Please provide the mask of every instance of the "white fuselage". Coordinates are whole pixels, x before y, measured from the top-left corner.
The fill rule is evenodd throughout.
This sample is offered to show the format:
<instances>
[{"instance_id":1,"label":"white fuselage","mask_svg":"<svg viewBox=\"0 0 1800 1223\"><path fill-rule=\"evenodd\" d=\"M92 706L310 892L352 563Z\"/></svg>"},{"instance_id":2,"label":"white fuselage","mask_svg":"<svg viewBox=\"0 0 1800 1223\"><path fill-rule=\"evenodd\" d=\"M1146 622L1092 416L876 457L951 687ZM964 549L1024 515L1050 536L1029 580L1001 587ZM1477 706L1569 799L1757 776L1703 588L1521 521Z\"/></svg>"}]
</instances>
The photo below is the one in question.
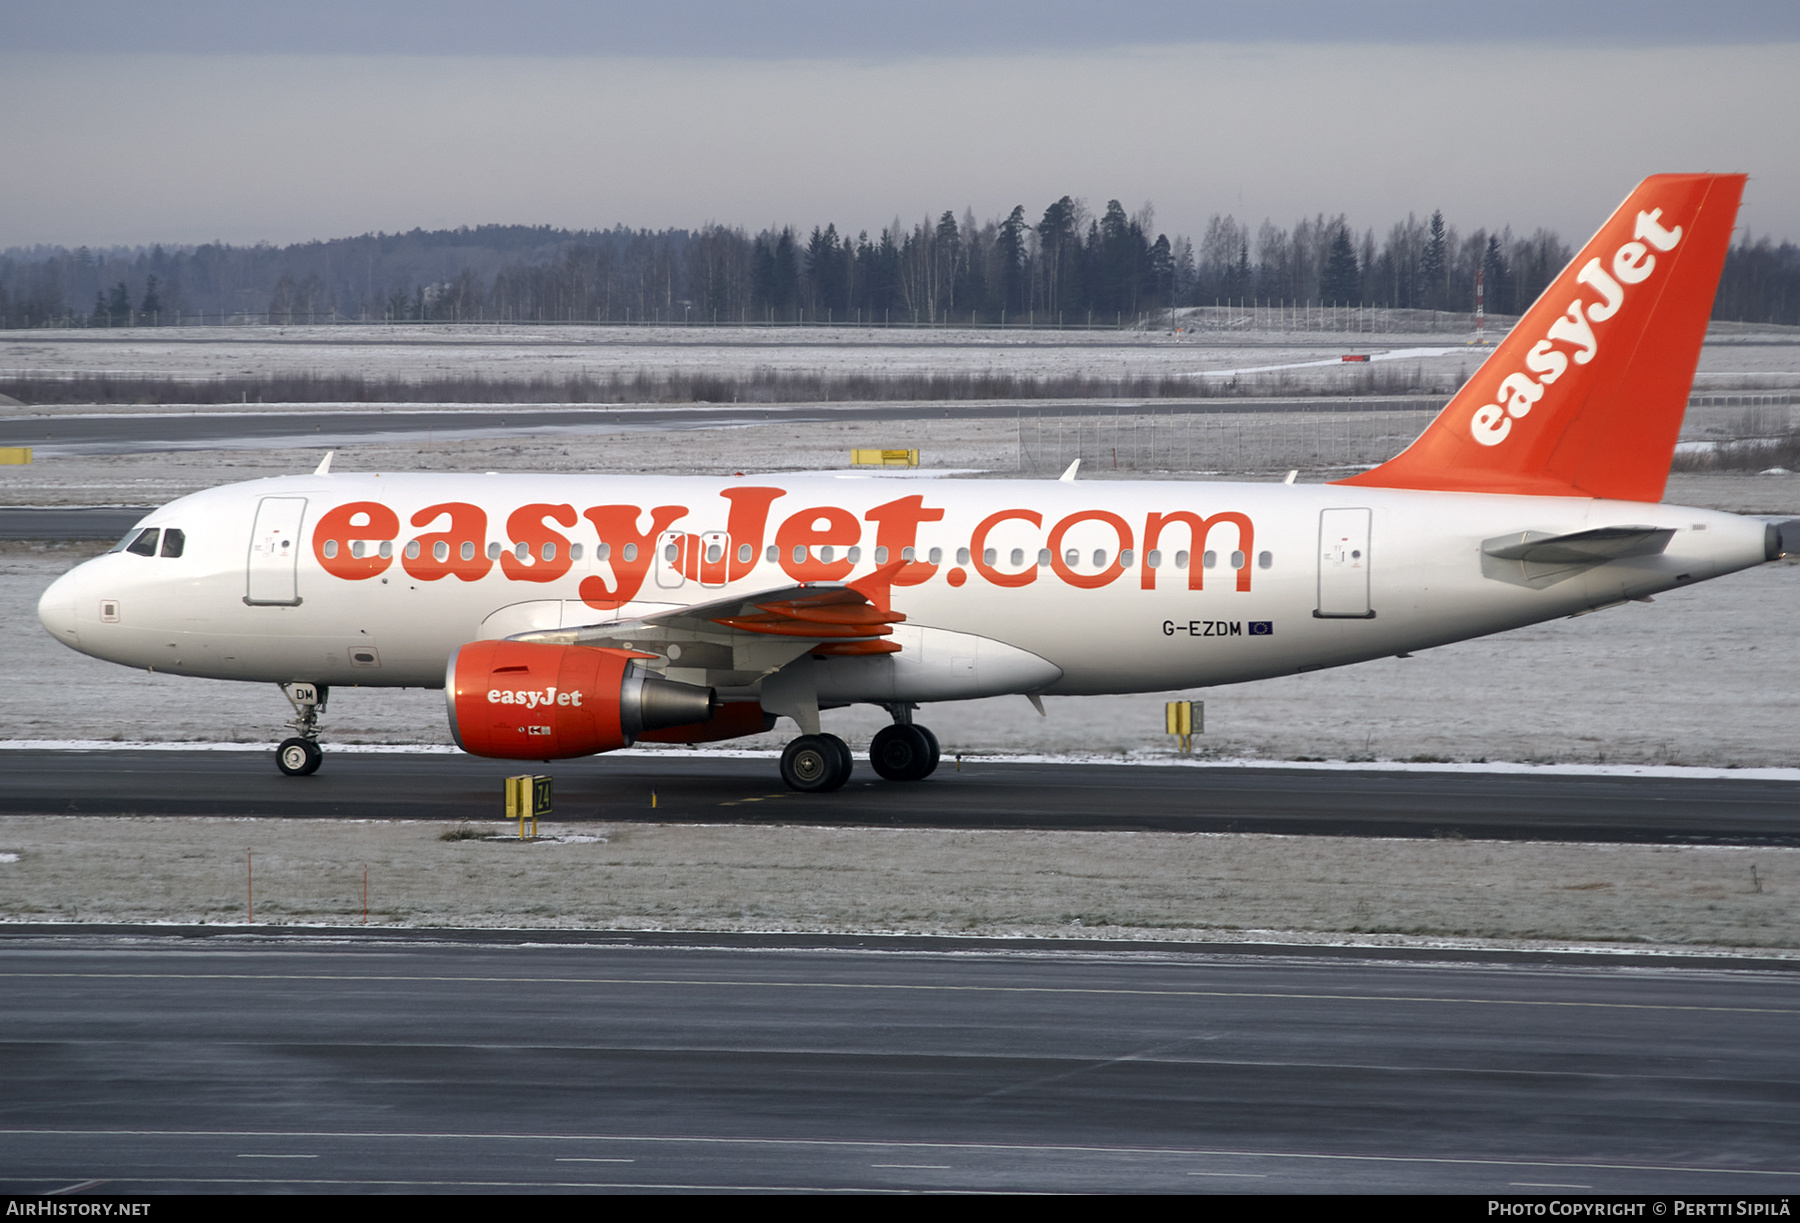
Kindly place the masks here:
<instances>
[{"instance_id":1,"label":"white fuselage","mask_svg":"<svg viewBox=\"0 0 1800 1223\"><path fill-rule=\"evenodd\" d=\"M890 589L899 654L815 660L813 682L820 703L950 700L1009 692L1089 694L1168 690L1247 681L1396 654L1530 624L1744 569L1765 561L1765 524L1723 513L1646 503L1309 485L786 477L730 480L670 477L332 474L253 481L184 497L150 514L141 525L182 531L179 557L115 551L76 567L44 593L39 615L55 636L81 652L129 666L227 680L441 687L448 655L467 641L617 620L808 581L856 581L908 548L914 565ZM1663 552L1557 572L1494 559L1482 550L1498 538L1630 525L1673 529ZM627 535L637 539L640 587L621 576ZM350 502L387 508L398 528L365 514L346 528ZM708 683L708 676L670 656L668 676ZM752 487L764 513L722 494ZM756 697L761 684L738 675L735 696ZM459 518L443 513L412 524L427 508L455 504Z\"/></svg>"}]
</instances>

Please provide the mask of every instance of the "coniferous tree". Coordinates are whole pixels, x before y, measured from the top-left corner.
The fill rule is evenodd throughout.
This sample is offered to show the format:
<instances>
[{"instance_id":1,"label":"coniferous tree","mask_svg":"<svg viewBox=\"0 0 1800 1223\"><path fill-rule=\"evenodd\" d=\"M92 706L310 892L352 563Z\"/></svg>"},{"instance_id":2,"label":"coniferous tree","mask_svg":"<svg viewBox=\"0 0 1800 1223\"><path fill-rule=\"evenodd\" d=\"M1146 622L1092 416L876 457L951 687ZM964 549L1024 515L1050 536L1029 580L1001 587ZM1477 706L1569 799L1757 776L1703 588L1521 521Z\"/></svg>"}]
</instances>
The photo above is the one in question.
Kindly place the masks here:
<instances>
[{"instance_id":1,"label":"coniferous tree","mask_svg":"<svg viewBox=\"0 0 1800 1223\"><path fill-rule=\"evenodd\" d=\"M1513 313L1513 307L1510 278L1500 235L1489 236L1482 260L1485 306L1488 313Z\"/></svg>"},{"instance_id":2,"label":"coniferous tree","mask_svg":"<svg viewBox=\"0 0 1800 1223\"><path fill-rule=\"evenodd\" d=\"M1000 311L1009 312L1016 318L1025 308L1025 276L1028 252L1026 248L1025 235L1029 227L1026 223L1022 205L1017 205L997 230L995 246Z\"/></svg>"},{"instance_id":3,"label":"coniferous tree","mask_svg":"<svg viewBox=\"0 0 1800 1223\"><path fill-rule=\"evenodd\" d=\"M1445 226L1441 210L1434 210L1429 224L1428 237L1420 259L1419 273L1422 295L1422 305L1427 308L1444 309L1448 248Z\"/></svg>"},{"instance_id":4,"label":"coniferous tree","mask_svg":"<svg viewBox=\"0 0 1800 1223\"><path fill-rule=\"evenodd\" d=\"M1355 250L1347 226L1340 223L1334 226L1334 232L1329 242L1324 266L1321 273L1321 299L1328 304L1345 305L1356 304L1360 299L1360 281Z\"/></svg>"},{"instance_id":5,"label":"coniferous tree","mask_svg":"<svg viewBox=\"0 0 1800 1223\"><path fill-rule=\"evenodd\" d=\"M1080 253L1079 208L1071 197L1066 195L1047 207L1037 230L1043 270L1041 300L1047 312L1054 316L1063 306L1063 296L1074 273L1074 269Z\"/></svg>"},{"instance_id":6,"label":"coniferous tree","mask_svg":"<svg viewBox=\"0 0 1800 1223\"><path fill-rule=\"evenodd\" d=\"M957 275L962 259L962 244L960 231L953 213L947 210L941 216L936 227L932 252L935 284L935 305L942 318L947 321L954 313L957 304L955 292Z\"/></svg>"}]
</instances>

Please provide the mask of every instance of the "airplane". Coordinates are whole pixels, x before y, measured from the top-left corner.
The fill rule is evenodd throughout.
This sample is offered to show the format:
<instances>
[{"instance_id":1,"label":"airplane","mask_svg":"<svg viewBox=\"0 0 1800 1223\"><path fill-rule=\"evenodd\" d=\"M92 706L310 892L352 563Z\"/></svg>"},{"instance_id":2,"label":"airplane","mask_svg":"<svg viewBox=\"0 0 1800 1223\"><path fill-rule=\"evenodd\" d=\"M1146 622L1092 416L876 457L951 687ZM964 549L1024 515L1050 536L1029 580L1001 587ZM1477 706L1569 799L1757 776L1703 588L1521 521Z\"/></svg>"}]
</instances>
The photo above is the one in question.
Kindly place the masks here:
<instances>
[{"instance_id":1,"label":"airplane","mask_svg":"<svg viewBox=\"0 0 1800 1223\"><path fill-rule=\"evenodd\" d=\"M334 473L329 453L313 474L250 481L185 496L149 514L111 550L55 580L38 605L46 629L78 652L146 670L279 685L295 712L275 762L289 776L320 768L320 720L333 685L443 687L454 741L475 756L524 761L580 757L640 743L698 743L762 733L786 717L799 728L780 758L782 779L796 791L834 791L853 773L851 749L821 726L823 713L855 703L883 706L893 721L873 737L868 762L882 779L918 782L938 765L938 740L913 714L926 703L979 698L1148 692L1246 682L1401 654L1636 600L1774 560L1800 545L1800 520L1774 522L1660 503L1746 176L1666 174L1642 181L1412 445L1389 462L1333 483L1079 482L1074 465L1059 479L907 482L819 475L712 478L556 474Z\"/></svg>"}]
</instances>

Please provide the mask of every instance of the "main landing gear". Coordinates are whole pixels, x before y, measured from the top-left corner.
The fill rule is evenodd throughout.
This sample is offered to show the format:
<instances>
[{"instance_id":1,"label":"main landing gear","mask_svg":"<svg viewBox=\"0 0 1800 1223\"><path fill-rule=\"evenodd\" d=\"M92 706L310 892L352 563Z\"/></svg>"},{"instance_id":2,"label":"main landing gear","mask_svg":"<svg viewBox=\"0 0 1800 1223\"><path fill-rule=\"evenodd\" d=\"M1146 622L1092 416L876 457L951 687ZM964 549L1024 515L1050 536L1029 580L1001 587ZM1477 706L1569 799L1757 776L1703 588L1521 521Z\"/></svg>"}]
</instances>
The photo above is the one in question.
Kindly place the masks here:
<instances>
[{"instance_id":1,"label":"main landing gear","mask_svg":"<svg viewBox=\"0 0 1800 1223\"><path fill-rule=\"evenodd\" d=\"M870 763L879 776L891 781L915 781L925 779L937 766L941 752L936 737L928 728L908 723L892 725L875 734L870 747Z\"/></svg>"},{"instance_id":2,"label":"main landing gear","mask_svg":"<svg viewBox=\"0 0 1800 1223\"><path fill-rule=\"evenodd\" d=\"M938 765L941 750L936 736L927 728L911 722L911 705L888 706L896 724L884 728L873 737L869 753L870 763L878 775L890 781L918 781L930 775ZM805 792L828 792L840 788L851 776L854 760L846 743L833 734L805 734L788 743L781 760L781 776L790 789Z\"/></svg>"},{"instance_id":3,"label":"main landing gear","mask_svg":"<svg viewBox=\"0 0 1800 1223\"><path fill-rule=\"evenodd\" d=\"M299 682L280 685L283 693L295 710L296 717L285 724L297 732L295 736L285 739L275 751L276 766L287 776L305 776L316 772L322 763L323 755L317 741L319 733L318 722L328 700L329 690L328 686Z\"/></svg>"},{"instance_id":4,"label":"main landing gear","mask_svg":"<svg viewBox=\"0 0 1800 1223\"><path fill-rule=\"evenodd\" d=\"M849 779L853 766L853 757L847 744L835 735L821 733L801 736L790 742L782 755L780 767L783 780L792 789L803 792L826 792L838 789Z\"/></svg>"}]
</instances>

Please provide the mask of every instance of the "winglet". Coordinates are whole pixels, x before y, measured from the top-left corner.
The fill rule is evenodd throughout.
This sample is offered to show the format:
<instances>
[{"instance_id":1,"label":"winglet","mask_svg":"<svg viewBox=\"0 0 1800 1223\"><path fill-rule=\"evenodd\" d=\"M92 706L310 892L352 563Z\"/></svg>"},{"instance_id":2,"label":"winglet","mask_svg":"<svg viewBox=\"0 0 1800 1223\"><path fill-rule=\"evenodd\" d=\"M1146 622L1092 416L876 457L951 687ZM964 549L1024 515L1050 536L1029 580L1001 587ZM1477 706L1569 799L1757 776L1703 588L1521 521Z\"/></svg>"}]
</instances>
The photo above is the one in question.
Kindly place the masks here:
<instances>
[{"instance_id":1,"label":"winglet","mask_svg":"<svg viewBox=\"0 0 1800 1223\"><path fill-rule=\"evenodd\" d=\"M327 451L327 452L315 470L313 474L317 476L325 476L330 474L330 468L333 456L336 451Z\"/></svg>"},{"instance_id":2,"label":"winglet","mask_svg":"<svg viewBox=\"0 0 1800 1223\"><path fill-rule=\"evenodd\" d=\"M1076 477L1076 473L1080 465L1081 460L1077 457L1069 466L1062 475L1058 478L1060 482L1075 482Z\"/></svg>"},{"instance_id":3,"label":"winglet","mask_svg":"<svg viewBox=\"0 0 1800 1223\"><path fill-rule=\"evenodd\" d=\"M1645 179L1553 282L1421 436L1399 456L1340 484L1427 490L1593 497L1652 502L1661 500L1745 183L1745 175L1669 174Z\"/></svg>"}]
</instances>

